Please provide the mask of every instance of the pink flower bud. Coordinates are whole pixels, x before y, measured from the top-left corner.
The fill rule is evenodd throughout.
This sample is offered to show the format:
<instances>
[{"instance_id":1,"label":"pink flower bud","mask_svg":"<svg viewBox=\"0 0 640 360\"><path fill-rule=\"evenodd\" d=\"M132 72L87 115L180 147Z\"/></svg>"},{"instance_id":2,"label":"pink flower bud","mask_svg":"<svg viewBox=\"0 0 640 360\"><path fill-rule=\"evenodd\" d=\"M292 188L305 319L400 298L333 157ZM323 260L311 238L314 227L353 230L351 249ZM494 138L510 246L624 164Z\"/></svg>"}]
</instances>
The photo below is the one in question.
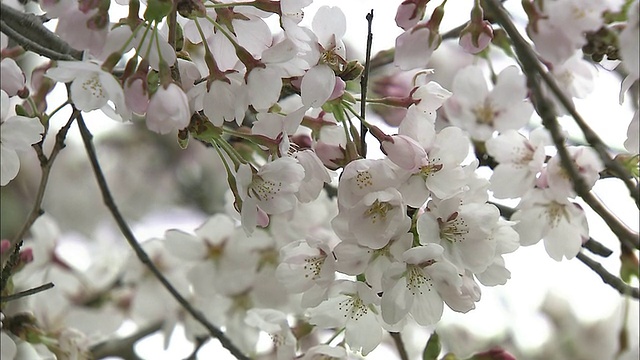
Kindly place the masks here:
<instances>
[{"instance_id":1,"label":"pink flower bud","mask_svg":"<svg viewBox=\"0 0 640 360\"><path fill-rule=\"evenodd\" d=\"M346 87L346 83L339 77L337 76L335 77L336 81L333 90L327 101L330 101L340 97L344 94Z\"/></svg>"},{"instance_id":2,"label":"pink flower bud","mask_svg":"<svg viewBox=\"0 0 640 360\"><path fill-rule=\"evenodd\" d=\"M411 172L415 172L423 165L423 161L427 160L427 155L423 147L413 139L404 135L392 135L393 141L383 141L381 146L383 150L387 155L391 161L402 168Z\"/></svg>"},{"instance_id":3,"label":"pink flower bud","mask_svg":"<svg viewBox=\"0 0 640 360\"><path fill-rule=\"evenodd\" d=\"M405 30L409 29L418 23L420 19L416 14L417 10L417 5L414 3L409 1L405 1L398 7L395 19L397 26Z\"/></svg>"},{"instance_id":4,"label":"pink flower bud","mask_svg":"<svg viewBox=\"0 0 640 360\"><path fill-rule=\"evenodd\" d=\"M0 63L0 84L1 89L5 91L9 96L13 96L17 95L19 91L23 90L25 87L25 77L21 69L13 59L9 58L4 58Z\"/></svg>"},{"instance_id":5,"label":"pink flower bud","mask_svg":"<svg viewBox=\"0 0 640 360\"><path fill-rule=\"evenodd\" d=\"M488 21L484 21L479 23L470 22L462 31L459 40L459 45L467 52L471 54L477 54L486 48L493 39L493 31Z\"/></svg>"},{"instance_id":6,"label":"pink flower bud","mask_svg":"<svg viewBox=\"0 0 640 360\"><path fill-rule=\"evenodd\" d=\"M34 257L32 248L28 248L21 250L19 254L20 258L20 262L23 264L27 264L33 261Z\"/></svg>"},{"instance_id":7,"label":"pink flower bud","mask_svg":"<svg viewBox=\"0 0 640 360\"><path fill-rule=\"evenodd\" d=\"M327 168L334 170L338 169L341 166L339 165L345 157L345 150L341 146L337 145L332 145L322 142L317 142L315 148L316 154Z\"/></svg>"},{"instance_id":8,"label":"pink flower bud","mask_svg":"<svg viewBox=\"0 0 640 360\"><path fill-rule=\"evenodd\" d=\"M10 241L6 239L2 239L0 242L0 254L3 254L11 248L11 246Z\"/></svg>"},{"instance_id":9,"label":"pink flower bud","mask_svg":"<svg viewBox=\"0 0 640 360\"><path fill-rule=\"evenodd\" d=\"M493 348L491 350L476 354L473 357L473 359L484 360L516 360L516 358L505 350L501 348Z\"/></svg>"},{"instance_id":10,"label":"pink flower bud","mask_svg":"<svg viewBox=\"0 0 640 360\"><path fill-rule=\"evenodd\" d=\"M171 83L166 87L160 86L156 92L151 98L147 110L146 122L148 129L160 134L165 134L185 128L189 125L191 114L187 97L183 90L178 85Z\"/></svg>"},{"instance_id":11,"label":"pink flower bud","mask_svg":"<svg viewBox=\"0 0 640 360\"><path fill-rule=\"evenodd\" d=\"M145 80L141 78L133 78L126 81L123 91L125 96L125 101L127 105L134 113L139 114L145 114L149 105L149 99L147 90Z\"/></svg>"}]
</instances>

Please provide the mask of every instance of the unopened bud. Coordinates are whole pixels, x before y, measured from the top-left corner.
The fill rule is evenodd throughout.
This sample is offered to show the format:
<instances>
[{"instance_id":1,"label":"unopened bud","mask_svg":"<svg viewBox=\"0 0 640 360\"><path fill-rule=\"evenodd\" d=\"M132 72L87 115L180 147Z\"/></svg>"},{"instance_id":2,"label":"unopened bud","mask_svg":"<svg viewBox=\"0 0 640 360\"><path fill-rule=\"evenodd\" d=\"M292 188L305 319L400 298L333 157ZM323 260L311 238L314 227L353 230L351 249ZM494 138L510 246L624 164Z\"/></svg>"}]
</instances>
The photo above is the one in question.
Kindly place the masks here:
<instances>
[{"instance_id":1,"label":"unopened bud","mask_svg":"<svg viewBox=\"0 0 640 360\"><path fill-rule=\"evenodd\" d=\"M347 63L342 72L338 75L342 80L347 81L353 80L358 78L362 73L365 67L356 60L354 60Z\"/></svg>"},{"instance_id":2,"label":"unopened bud","mask_svg":"<svg viewBox=\"0 0 640 360\"><path fill-rule=\"evenodd\" d=\"M9 240L5 239L2 239L0 242L0 254L4 254L6 252L11 248L11 244Z\"/></svg>"}]
</instances>

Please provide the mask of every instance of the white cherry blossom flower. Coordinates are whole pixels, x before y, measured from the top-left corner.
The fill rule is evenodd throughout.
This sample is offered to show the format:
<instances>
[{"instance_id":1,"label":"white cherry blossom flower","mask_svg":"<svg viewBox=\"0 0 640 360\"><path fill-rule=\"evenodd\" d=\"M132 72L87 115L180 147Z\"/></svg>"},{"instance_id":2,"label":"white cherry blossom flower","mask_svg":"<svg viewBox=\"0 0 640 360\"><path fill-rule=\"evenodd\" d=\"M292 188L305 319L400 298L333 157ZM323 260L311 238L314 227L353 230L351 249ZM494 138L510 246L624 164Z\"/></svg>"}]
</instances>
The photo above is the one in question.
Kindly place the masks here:
<instances>
[{"instance_id":1,"label":"white cherry blossom flower","mask_svg":"<svg viewBox=\"0 0 640 360\"><path fill-rule=\"evenodd\" d=\"M246 231L251 232L257 224L259 209L267 214L279 214L293 209L297 203L296 194L305 175L304 169L295 159L288 157L283 157L267 163L254 173L249 165L242 164L238 170L237 175L238 190L243 203L241 211L242 224Z\"/></svg>"},{"instance_id":2,"label":"white cherry blossom flower","mask_svg":"<svg viewBox=\"0 0 640 360\"><path fill-rule=\"evenodd\" d=\"M545 145L550 145L551 141L546 130L542 126L530 133L529 139L514 130L509 130L486 142L487 153L493 157L499 164L495 167L490 180L490 188L496 198L515 198L521 196L534 187L536 176L543 168L545 160Z\"/></svg>"},{"instance_id":3,"label":"white cherry blossom flower","mask_svg":"<svg viewBox=\"0 0 640 360\"><path fill-rule=\"evenodd\" d=\"M332 289L329 298L316 307L308 311L310 323L321 328L334 328L345 327L345 342L353 349L361 352L364 357L378 346L382 338L382 326L379 316L379 298L367 285L361 282L354 282L342 280Z\"/></svg>"},{"instance_id":4,"label":"white cherry blossom flower","mask_svg":"<svg viewBox=\"0 0 640 360\"><path fill-rule=\"evenodd\" d=\"M640 76L640 20L640 1L635 1L628 9L626 26L620 34L618 38L619 42L619 49L623 65L629 72L631 77L638 79Z\"/></svg>"},{"instance_id":5,"label":"white cherry blossom flower","mask_svg":"<svg viewBox=\"0 0 640 360\"><path fill-rule=\"evenodd\" d=\"M451 123L466 130L473 139L484 141L490 138L495 131L503 132L510 129L518 129L527 124L533 112L533 106L525 100L527 94L526 79L515 66L507 67L498 75L498 79L493 89L489 91L481 67L473 65L460 70L454 79L452 90L454 95L444 103L444 108Z\"/></svg>"},{"instance_id":6,"label":"white cherry blossom flower","mask_svg":"<svg viewBox=\"0 0 640 360\"><path fill-rule=\"evenodd\" d=\"M604 170L604 166L595 150L590 147L584 146L567 146L566 149L576 169L589 189L594 185L599 178L599 172ZM545 175L549 190L555 193L557 197L574 197L576 194L567 171L561 163L560 156L557 154L548 161Z\"/></svg>"},{"instance_id":7,"label":"white cherry blossom flower","mask_svg":"<svg viewBox=\"0 0 640 360\"><path fill-rule=\"evenodd\" d=\"M338 187L338 200L341 205L347 208L353 207L367 195L372 192L384 190L388 188L393 188L398 183L399 177L396 166L391 162L387 160L358 159L349 163L343 170Z\"/></svg>"},{"instance_id":8,"label":"white cherry blossom flower","mask_svg":"<svg viewBox=\"0 0 640 360\"><path fill-rule=\"evenodd\" d=\"M474 274L480 283L486 286L504 285L510 277L511 273L505 266L505 262L502 255L508 253L514 252L519 246L519 235L513 228L514 222L508 221L500 218L497 224L494 228L490 236L496 241L496 247L495 256L492 262L485 271Z\"/></svg>"},{"instance_id":9,"label":"white cherry blossom flower","mask_svg":"<svg viewBox=\"0 0 640 360\"><path fill-rule=\"evenodd\" d=\"M421 139L421 125L405 127L410 121L406 118L399 130L402 135L412 137L418 141L426 154L418 164L413 164L408 179L401 185L400 190L406 202L410 206L420 208L427 200L430 194L440 199L447 199L461 192L465 183L465 175L461 164L468 154L469 148L469 140L458 127L448 127L444 129L429 141L429 137ZM413 159L422 156L422 152L418 151ZM430 126L423 122L423 126ZM413 145L412 149L417 148Z\"/></svg>"},{"instance_id":10,"label":"white cherry blossom flower","mask_svg":"<svg viewBox=\"0 0 640 360\"><path fill-rule=\"evenodd\" d=\"M588 239L588 227L584 211L575 204L571 203L565 198L558 198L548 189L533 189L522 201L510 220L518 222L513 228L519 233L521 246L530 246L544 239L545 249L551 258L560 262L564 256L569 260L576 256L580 249L584 240Z\"/></svg>"},{"instance_id":11,"label":"white cherry blossom flower","mask_svg":"<svg viewBox=\"0 0 640 360\"><path fill-rule=\"evenodd\" d=\"M394 64L402 70L409 70L426 66L433 53L441 42L432 38L432 32L430 28L419 24L405 32L396 38L396 49L394 59Z\"/></svg>"},{"instance_id":12,"label":"white cherry blossom flower","mask_svg":"<svg viewBox=\"0 0 640 360\"><path fill-rule=\"evenodd\" d=\"M582 58L582 51L578 51L562 63L556 64L552 69L551 73L554 77L558 85L565 95L570 98L585 98L594 90L596 73L593 65ZM564 106L553 96L551 98L555 105L556 114L560 116L568 114Z\"/></svg>"},{"instance_id":13,"label":"white cherry blossom flower","mask_svg":"<svg viewBox=\"0 0 640 360\"><path fill-rule=\"evenodd\" d=\"M314 287L318 288L311 292L312 294L323 293L334 279L335 275L335 259L327 243L322 240L309 238L311 239L296 241L284 246L280 251L281 261L276 270L275 274L278 279L287 289L290 293L301 293L306 292ZM307 299L306 303L311 302L315 307L323 298L318 299Z\"/></svg>"},{"instance_id":14,"label":"white cherry blossom flower","mask_svg":"<svg viewBox=\"0 0 640 360\"><path fill-rule=\"evenodd\" d=\"M410 314L418 324L425 326L434 324L441 319L444 307L444 303L438 289L439 284L446 283L457 288L462 287L462 280L455 267L443 257L444 250L440 245L434 244L415 247L408 250L403 254L403 264L394 263L384 274L383 283L383 293L381 301L382 317L387 324L397 324Z\"/></svg>"},{"instance_id":15,"label":"white cherry blossom flower","mask_svg":"<svg viewBox=\"0 0 640 360\"><path fill-rule=\"evenodd\" d=\"M272 309L250 309L247 313L245 321L247 325L257 328L268 333L271 338L276 349L276 356L277 360L287 360L295 358L296 346L296 340L287 321L287 315L280 311Z\"/></svg>"},{"instance_id":16,"label":"white cherry blossom flower","mask_svg":"<svg viewBox=\"0 0 640 360\"><path fill-rule=\"evenodd\" d=\"M413 239L412 233L405 233L396 239L392 239L386 246L380 249L373 249L360 245L353 241L344 240L334 248L334 252L336 259L336 269L342 273L354 276L361 274L365 274L367 284L371 286L374 291L378 292L382 291L382 277L384 272L391 264L402 260L402 254L411 247Z\"/></svg>"},{"instance_id":17,"label":"white cherry blossom flower","mask_svg":"<svg viewBox=\"0 0 640 360\"><path fill-rule=\"evenodd\" d=\"M38 118L30 118L22 116L9 116L10 106L10 100L8 95L2 90L0 90L1 103L0 118L0 162L1 166L0 175L0 186L5 186L18 175L20 166L20 162L17 151L26 151L30 149L31 145L40 141L44 128Z\"/></svg>"},{"instance_id":18,"label":"white cherry blossom flower","mask_svg":"<svg viewBox=\"0 0 640 360\"><path fill-rule=\"evenodd\" d=\"M624 143L625 148L629 153L634 154L638 154L640 151L640 143L639 139L640 127L640 114L639 110L636 110L630 123L627 130L627 138Z\"/></svg>"},{"instance_id":19,"label":"white cherry blossom flower","mask_svg":"<svg viewBox=\"0 0 640 360\"><path fill-rule=\"evenodd\" d=\"M63 82L71 82L71 100L78 109L86 112L100 109L108 115L115 118L119 116L121 120L129 120L131 117L131 112L126 106L123 89L118 81L112 74L105 71L98 64L87 61L57 61L57 67L49 69L45 75L56 81Z\"/></svg>"},{"instance_id":20,"label":"white cherry blossom flower","mask_svg":"<svg viewBox=\"0 0 640 360\"><path fill-rule=\"evenodd\" d=\"M467 269L475 273L484 271L494 259L496 247L496 241L490 236L499 219L499 212L497 208L490 204L470 203L461 205L457 197L437 202L431 201L428 206L428 210L418 218L418 231L421 244L436 243L444 248L444 257L457 266L460 271Z\"/></svg>"},{"instance_id":21,"label":"white cherry blossom flower","mask_svg":"<svg viewBox=\"0 0 640 360\"><path fill-rule=\"evenodd\" d=\"M392 238L408 231L411 224L411 220L406 214L406 206L399 191L393 188L388 188L381 191L374 191L367 194L357 203L351 208L345 209L338 214L337 217L346 217L348 222L348 229L355 237L360 245L366 246L375 249L380 249L387 245Z\"/></svg>"}]
</instances>

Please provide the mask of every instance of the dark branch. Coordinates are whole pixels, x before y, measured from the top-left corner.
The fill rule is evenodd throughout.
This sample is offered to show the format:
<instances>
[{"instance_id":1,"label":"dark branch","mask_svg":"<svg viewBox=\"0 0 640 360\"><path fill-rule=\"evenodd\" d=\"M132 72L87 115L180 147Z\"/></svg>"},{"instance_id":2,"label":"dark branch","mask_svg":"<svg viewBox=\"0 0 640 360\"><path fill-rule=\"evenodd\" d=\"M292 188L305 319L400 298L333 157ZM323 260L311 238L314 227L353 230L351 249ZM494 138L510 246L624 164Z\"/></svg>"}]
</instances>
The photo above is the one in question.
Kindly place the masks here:
<instances>
[{"instance_id":1,"label":"dark branch","mask_svg":"<svg viewBox=\"0 0 640 360\"><path fill-rule=\"evenodd\" d=\"M368 91L368 82L370 70L371 56L371 51L373 36L372 31L373 9L365 16L368 24L365 63L360 83L361 89L361 107L360 112L361 120L361 135L360 139L361 143L360 146L362 150L361 157L366 157L366 139L367 128L363 122L365 120L367 89Z\"/></svg>"},{"instance_id":2,"label":"dark branch","mask_svg":"<svg viewBox=\"0 0 640 360\"><path fill-rule=\"evenodd\" d=\"M600 200L593 194L583 178L579 173L564 144L565 140L556 118L554 106L544 94L539 77L548 78L555 84L545 71L528 43L520 34L506 12L497 0L487 0L486 3L496 20L512 38L516 54L521 64L522 69L526 76L531 93L531 99L536 111L541 118L544 126L548 129L560 157L562 166L567 172L572 181L576 192L607 224L616 235L624 247L640 249L640 240L637 234L630 229L602 204ZM563 97L571 103L560 90L560 94L554 93L558 98ZM599 146L598 141L594 144ZM599 151L599 147L594 148Z\"/></svg>"},{"instance_id":3,"label":"dark branch","mask_svg":"<svg viewBox=\"0 0 640 360\"><path fill-rule=\"evenodd\" d=\"M213 337L219 340L223 347L230 351L237 359L244 360L249 360L249 358L227 338L223 332L207 320L203 313L196 309L175 289L149 257L139 243L118 209L112 196L101 168L92 141L93 137L86 125L83 119L82 114L78 118L78 126L92 167L105 204L119 227L121 232L134 251L139 260L144 264L185 310L197 321L206 328Z\"/></svg>"},{"instance_id":4,"label":"dark branch","mask_svg":"<svg viewBox=\"0 0 640 360\"><path fill-rule=\"evenodd\" d=\"M1 31L14 40L25 49L54 60L78 60L82 59L82 52L72 48L58 36L42 25L42 19L34 14L24 13L9 6L4 3L0 3L0 27Z\"/></svg>"},{"instance_id":5,"label":"dark branch","mask_svg":"<svg viewBox=\"0 0 640 360\"><path fill-rule=\"evenodd\" d=\"M409 360L409 357L400 334L399 332L389 332L395 344L401 359L402 360Z\"/></svg>"},{"instance_id":6,"label":"dark branch","mask_svg":"<svg viewBox=\"0 0 640 360\"><path fill-rule=\"evenodd\" d=\"M639 300L640 296L639 289L631 286L627 284L622 280L616 276L610 273L599 263L591 259L586 255L582 253L578 253L576 257L578 259L586 265L597 274L599 275L603 282L609 285L615 289L621 294L630 296Z\"/></svg>"},{"instance_id":7,"label":"dark branch","mask_svg":"<svg viewBox=\"0 0 640 360\"><path fill-rule=\"evenodd\" d=\"M40 292L45 291L49 289L54 287L54 283L46 283L46 284L20 292L10 295L2 297L0 297L0 302L7 302L19 299L28 296L36 294Z\"/></svg>"}]
</instances>

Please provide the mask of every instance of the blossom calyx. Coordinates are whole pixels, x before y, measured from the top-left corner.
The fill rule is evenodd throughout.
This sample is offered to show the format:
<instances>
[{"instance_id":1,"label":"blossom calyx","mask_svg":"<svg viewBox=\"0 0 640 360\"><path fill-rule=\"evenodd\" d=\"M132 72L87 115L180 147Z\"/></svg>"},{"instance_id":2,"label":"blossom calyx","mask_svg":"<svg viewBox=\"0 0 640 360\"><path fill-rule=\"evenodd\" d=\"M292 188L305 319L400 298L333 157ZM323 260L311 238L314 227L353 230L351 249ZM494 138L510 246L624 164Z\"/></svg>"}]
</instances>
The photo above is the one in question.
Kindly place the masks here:
<instances>
[{"instance_id":1,"label":"blossom calyx","mask_svg":"<svg viewBox=\"0 0 640 360\"><path fill-rule=\"evenodd\" d=\"M191 19L199 17L206 17L206 8L201 0L179 0L176 5L178 13L182 16L186 18Z\"/></svg>"},{"instance_id":2,"label":"blossom calyx","mask_svg":"<svg viewBox=\"0 0 640 360\"><path fill-rule=\"evenodd\" d=\"M493 30L490 23L484 19L483 11L480 6L476 5L471 12L471 20L461 32L459 40L460 46L467 52L473 54L477 54L486 48L493 38Z\"/></svg>"}]
</instances>

